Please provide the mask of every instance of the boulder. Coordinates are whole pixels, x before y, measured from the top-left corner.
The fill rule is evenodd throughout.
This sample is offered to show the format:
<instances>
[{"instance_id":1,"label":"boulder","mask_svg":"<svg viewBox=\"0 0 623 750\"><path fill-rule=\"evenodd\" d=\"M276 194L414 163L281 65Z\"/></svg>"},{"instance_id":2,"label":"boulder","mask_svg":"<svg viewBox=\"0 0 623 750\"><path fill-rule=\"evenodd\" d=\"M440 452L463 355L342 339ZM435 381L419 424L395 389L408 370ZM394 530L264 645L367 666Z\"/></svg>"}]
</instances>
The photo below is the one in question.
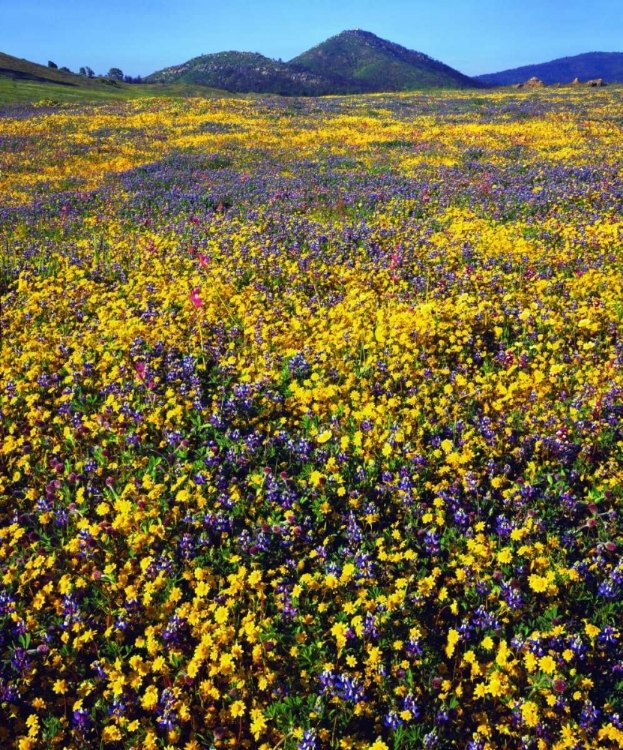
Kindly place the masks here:
<instances>
[{"instance_id":1,"label":"boulder","mask_svg":"<svg viewBox=\"0 0 623 750\"><path fill-rule=\"evenodd\" d=\"M586 85L590 87L602 87L606 85L603 79L599 78L597 79L593 79L586 82Z\"/></svg>"},{"instance_id":2,"label":"boulder","mask_svg":"<svg viewBox=\"0 0 623 750\"><path fill-rule=\"evenodd\" d=\"M536 77L533 77L524 83L525 87L534 88L544 87L544 85L543 81L542 81Z\"/></svg>"},{"instance_id":3,"label":"boulder","mask_svg":"<svg viewBox=\"0 0 623 750\"><path fill-rule=\"evenodd\" d=\"M580 85L581 83L579 79L579 78L576 77L572 82L571 85L576 86Z\"/></svg>"}]
</instances>

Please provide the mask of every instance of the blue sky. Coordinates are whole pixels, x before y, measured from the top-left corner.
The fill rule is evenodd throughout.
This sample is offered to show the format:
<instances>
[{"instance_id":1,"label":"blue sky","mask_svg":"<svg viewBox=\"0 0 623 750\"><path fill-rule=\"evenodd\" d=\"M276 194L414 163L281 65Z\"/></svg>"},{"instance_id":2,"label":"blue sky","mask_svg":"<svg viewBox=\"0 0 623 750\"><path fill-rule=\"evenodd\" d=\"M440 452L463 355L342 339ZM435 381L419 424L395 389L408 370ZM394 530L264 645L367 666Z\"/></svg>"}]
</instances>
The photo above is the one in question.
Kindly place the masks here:
<instances>
[{"instance_id":1,"label":"blue sky","mask_svg":"<svg viewBox=\"0 0 623 750\"><path fill-rule=\"evenodd\" d=\"M345 29L360 28L427 54L469 74L486 73L590 51L623 51L623 0L413 0L219 0L25 0L0 0L0 51L45 64L50 60L75 70L86 64L100 74L115 66L132 75L143 75L201 54L233 49L256 52L287 60Z\"/></svg>"}]
</instances>

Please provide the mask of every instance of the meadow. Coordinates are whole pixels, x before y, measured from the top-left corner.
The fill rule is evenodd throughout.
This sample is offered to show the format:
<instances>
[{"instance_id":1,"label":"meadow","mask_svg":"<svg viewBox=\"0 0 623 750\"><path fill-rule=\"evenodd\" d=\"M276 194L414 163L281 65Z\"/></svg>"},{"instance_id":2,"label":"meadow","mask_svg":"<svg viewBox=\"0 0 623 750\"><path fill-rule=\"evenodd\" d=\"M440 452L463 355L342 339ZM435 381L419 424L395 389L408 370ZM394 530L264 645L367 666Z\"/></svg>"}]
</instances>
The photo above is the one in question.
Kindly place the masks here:
<instances>
[{"instance_id":1,"label":"meadow","mask_svg":"<svg viewBox=\"0 0 623 750\"><path fill-rule=\"evenodd\" d=\"M623 88L600 90L455 92L312 99L172 99L7 105L0 108L1 457L0 461L0 746L8 748L407 750L413 748L607 750L623 745Z\"/></svg>"}]
</instances>

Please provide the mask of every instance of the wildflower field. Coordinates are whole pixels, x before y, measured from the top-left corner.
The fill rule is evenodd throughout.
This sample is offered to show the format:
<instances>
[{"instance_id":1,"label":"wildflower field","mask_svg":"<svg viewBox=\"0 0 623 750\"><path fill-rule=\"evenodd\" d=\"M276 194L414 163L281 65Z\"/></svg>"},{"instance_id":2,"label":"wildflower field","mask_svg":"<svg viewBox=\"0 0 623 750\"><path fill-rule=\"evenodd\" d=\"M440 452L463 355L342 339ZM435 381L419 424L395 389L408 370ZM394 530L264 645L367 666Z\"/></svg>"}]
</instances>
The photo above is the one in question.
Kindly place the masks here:
<instances>
[{"instance_id":1,"label":"wildflower field","mask_svg":"<svg viewBox=\"0 0 623 750\"><path fill-rule=\"evenodd\" d=\"M0 498L0 748L13 748L407 750L414 748L608 750L623 743L623 88L599 90L439 93L315 99L165 99L76 105L6 106L0 110L0 291L2 299Z\"/></svg>"}]
</instances>

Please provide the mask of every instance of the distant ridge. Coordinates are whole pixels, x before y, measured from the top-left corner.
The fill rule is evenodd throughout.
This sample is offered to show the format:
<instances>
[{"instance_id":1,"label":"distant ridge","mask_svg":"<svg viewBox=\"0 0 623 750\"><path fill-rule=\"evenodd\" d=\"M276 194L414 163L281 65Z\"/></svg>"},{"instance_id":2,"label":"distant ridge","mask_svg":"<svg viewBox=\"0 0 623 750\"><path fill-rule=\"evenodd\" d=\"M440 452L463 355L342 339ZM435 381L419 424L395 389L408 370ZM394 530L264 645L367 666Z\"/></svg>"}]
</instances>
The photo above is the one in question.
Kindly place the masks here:
<instances>
[{"instance_id":1,"label":"distant ridge","mask_svg":"<svg viewBox=\"0 0 623 750\"><path fill-rule=\"evenodd\" d=\"M577 78L582 82L600 78L609 83L623 82L623 53L617 52L590 52L574 56L561 58L544 63L524 66L495 73L476 76L476 79L489 85L504 86L522 83L533 77L540 79L544 84L569 83Z\"/></svg>"},{"instance_id":2,"label":"distant ridge","mask_svg":"<svg viewBox=\"0 0 623 750\"><path fill-rule=\"evenodd\" d=\"M268 58L258 53L240 52L224 52L200 56L146 76L146 82L180 82L206 85L239 93L256 93L311 96L318 95L404 91L437 88L479 88L485 85L422 53L414 51L380 38L370 32L358 30L343 31L286 63Z\"/></svg>"}]
</instances>

